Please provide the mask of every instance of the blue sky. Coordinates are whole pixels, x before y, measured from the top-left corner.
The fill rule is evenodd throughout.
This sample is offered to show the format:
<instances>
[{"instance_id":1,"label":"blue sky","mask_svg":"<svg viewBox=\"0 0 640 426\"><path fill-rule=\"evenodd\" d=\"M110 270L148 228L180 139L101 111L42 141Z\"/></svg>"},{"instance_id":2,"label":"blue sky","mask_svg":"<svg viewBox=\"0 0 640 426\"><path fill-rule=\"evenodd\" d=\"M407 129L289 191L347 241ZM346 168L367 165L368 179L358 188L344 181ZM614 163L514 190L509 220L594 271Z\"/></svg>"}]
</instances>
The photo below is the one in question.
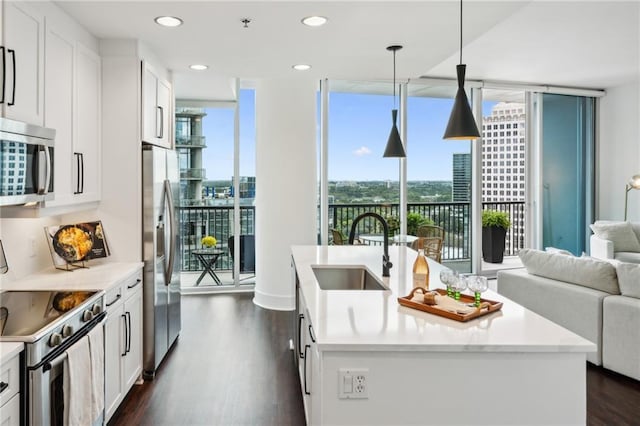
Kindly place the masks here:
<instances>
[{"instance_id":1,"label":"blue sky","mask_svg":"<svg viewBox=\"0 0 640 426\"><path fill-rule=\"evenodd\" d=\"M391 111L394 105L392 96L331 93L329 103L329 180L398 180L398 168L399 160L382 156L391 127ZM452 99L408 97L408 136L405 142L407 149L407 166L408 180L452 180L452 153L470 152L470 141L446 141L442 138L453 103ZM208 109L203 126L208 148L203 151L203 165L207 170L207 180L230 179L233 173L233 109ZM240 175L255 176L255 112L254 91L242 90L240 101ZM496 102L484 102L483 108L486 114Z\"/></svg>"}]
</instances>

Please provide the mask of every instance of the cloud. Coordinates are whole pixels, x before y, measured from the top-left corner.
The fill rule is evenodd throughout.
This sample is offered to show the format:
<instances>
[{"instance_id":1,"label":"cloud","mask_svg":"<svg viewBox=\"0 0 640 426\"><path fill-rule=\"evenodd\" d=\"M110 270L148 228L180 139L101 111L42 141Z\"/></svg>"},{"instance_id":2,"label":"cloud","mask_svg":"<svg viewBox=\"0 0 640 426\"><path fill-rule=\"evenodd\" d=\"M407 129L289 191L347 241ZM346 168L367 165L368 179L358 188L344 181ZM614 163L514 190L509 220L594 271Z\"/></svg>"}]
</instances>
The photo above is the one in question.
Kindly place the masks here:
<instances>
[{"instance_id":1,"label":"cloud","mask_svg":"<svg viewBox=\"0 0 640 426\"><path fill-rule=\"evenodd\" d=\"M357 156L362 156L371 154L371 150L367 147L365 146L361 146L361 147L354 151L352 152Z\"/></svg>"}]
</instances>

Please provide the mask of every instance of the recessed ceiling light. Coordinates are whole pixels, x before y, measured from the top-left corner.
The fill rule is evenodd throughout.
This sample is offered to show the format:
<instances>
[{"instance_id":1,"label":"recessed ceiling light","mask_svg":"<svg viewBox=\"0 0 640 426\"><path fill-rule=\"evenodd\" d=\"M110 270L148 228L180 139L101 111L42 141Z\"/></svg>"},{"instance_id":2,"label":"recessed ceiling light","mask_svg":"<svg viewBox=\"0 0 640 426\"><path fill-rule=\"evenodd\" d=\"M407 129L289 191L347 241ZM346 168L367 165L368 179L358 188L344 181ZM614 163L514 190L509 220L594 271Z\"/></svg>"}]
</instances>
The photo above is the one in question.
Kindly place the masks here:
<instances>
[{"instance_id":1,"label":"recessed ceiling light","mask_svg":"<svg viewBox=\"0 0 640 426\"><path fill-rule=\"evenodd\" d=\"M190 69L200 71L205 70L209 68L207 65L197 64L192 64L194 65L190 65Z\"/></svg>"},{"instance_id":2,"label":"recessed ceiling light","mask_svg":"<svg viewBox=\"0 0 640 426\"><path fill-rule=\"evenodd\" d=\"M305 71L311 69L311 65L305 64L295 64L297 65L293 65L292 68L299 71Z\"/></svg>"},{"instance_id":3,"label":"recessed ceiling light","mask_svg":"<svg viewBox=\"0 0 640 426\"><path fill-rule=\"evenodd\" d=\"M321 16L310 16L302 19L301 22L307 26L316 27L324 25L329 20L325 17Z\"/></svg>"},{"instance_id":4,"label":"recessed ceiling light","mask_svg":"<svg viewBox=\"0 0 640 426\"><path fill-rule=\"evenodd\" d=\"M175 27L179 26L183 24L183 21L179 18L171 16L160 16L155 18L155 22L160 25L162 26L169 27Z\"/></svg>"}]
</instances>

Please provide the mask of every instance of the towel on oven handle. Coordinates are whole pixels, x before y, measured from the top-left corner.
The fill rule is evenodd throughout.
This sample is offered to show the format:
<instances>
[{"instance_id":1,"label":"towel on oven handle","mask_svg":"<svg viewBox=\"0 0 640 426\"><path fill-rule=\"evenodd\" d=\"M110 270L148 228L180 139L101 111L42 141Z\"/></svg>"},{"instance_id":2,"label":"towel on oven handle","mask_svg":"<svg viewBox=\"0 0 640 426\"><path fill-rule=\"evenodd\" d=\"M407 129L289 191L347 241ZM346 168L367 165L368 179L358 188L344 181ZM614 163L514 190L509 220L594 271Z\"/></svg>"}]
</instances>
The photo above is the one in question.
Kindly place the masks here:
<instances>
[{"instance_id":1,"label":"towel on oven handle","mask_svg":"<svg viewBox=\"0 0 640 426\"><path fill-rule=\"evenodd\" d=\"M67 349L64 370L64 410L65 424L72 425L92 425L91 413L92 377L87 373L91 371L91 362L89 342L89 338L86 336L79 340L73 345Z\"/></svg>"},{"instance_id":2,"label":"towel on oven handle","mask_svg":"<svg viewBox=\"0 0 640 426\"><path fill-rule=\"evenodd\" d=\"M104 406L104 320L95 326L88 334L90 350L92 386L91 393L91 418L93 424L98 419L103 412Z\"/></svg>"}]
</instances>

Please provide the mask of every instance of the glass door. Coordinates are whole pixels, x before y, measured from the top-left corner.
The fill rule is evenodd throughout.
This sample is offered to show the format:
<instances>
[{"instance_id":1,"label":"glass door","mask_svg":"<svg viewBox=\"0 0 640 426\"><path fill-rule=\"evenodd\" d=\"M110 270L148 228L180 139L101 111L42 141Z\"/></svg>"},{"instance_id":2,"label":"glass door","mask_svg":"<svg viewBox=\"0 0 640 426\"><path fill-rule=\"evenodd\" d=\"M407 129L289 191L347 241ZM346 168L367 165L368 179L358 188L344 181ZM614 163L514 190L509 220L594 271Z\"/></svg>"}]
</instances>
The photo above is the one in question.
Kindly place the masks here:
<instances>
[{"instance_id":1,"label":"glass door","mask_svg":"<svg viewBox=\"0 0 640 426\"><path fill-rule=\"evenodd\" d=\"M538 189L535 193L538 229L534 237L534 247L542 249L551 246L567 250L578 256L588 250L587 244L589 232L588 225L593 222L594 214L594 133L595 99L590 97L574 96L544 93L535 95L535 102L537 110L536 134L538 165Z\"/></svg>"}]
</instances>

